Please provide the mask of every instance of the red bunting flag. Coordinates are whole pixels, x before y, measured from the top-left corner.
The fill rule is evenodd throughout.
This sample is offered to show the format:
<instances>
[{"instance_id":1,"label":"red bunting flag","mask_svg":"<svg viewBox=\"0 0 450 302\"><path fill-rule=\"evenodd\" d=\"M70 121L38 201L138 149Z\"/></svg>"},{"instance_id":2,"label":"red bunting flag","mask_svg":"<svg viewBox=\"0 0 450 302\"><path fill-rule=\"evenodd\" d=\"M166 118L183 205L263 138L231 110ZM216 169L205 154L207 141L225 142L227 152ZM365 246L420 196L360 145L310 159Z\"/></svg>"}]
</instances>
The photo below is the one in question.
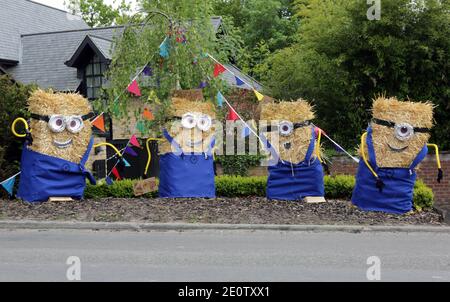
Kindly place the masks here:
<instances>
[{"instance_id":1,"label":"red bunting flag","mask_svg":"<svg viewBox=\"0 0 450 302\"><path fill-rule=\"evenodd\" d=\"M142 95L138 84L137 81L138 80L134 80L128 87L127 89L128 91L136 96L140 96Z\"/></svg>"},{"instance_id":2,"label":"red bunting flag","mask_svg":"<svg viewBox=\"0 0 450 302\"><path fill-rule=\"evenodd\" d=\"M235 121L240 119L239 118L237 114L234 110L235 109L229 108L229 112L227 118L227 120L231 121Z\"/></svg>"},{"instance_id":3,"label":"red bunting flag","mask_svg":"<svg viewBox=\"0 0 450 302\"><path fill-rule=\"evenodd\" d=\"M152 112L149 109L145 108L143 113L143 117L146 119L152 121L150 120L154 120L154 116Z\"/></svg>"},{"instance_id":4,"label":"red bunting flag","mask_svg":"<svg viewBox=\"0 0 450 302\"><path fill-rule=\"evenodd\" d=\"M218 76L226 71L226 68L222 65L218 63L216 63L214 69L214 77L218 77Z\"/></svg>"},{"instance_id":5,"label":"red bunting flag","mask_svg":"<svg viewBox=\"0 0 450 302\"><path fill-rule=\"evenodd\" d=\"M114 176L115 176L117 180L121 180L121 178L118 171L116 167L113 167L112 171L111 171Z\"/></svg>"},{"instance_id":6,"label":"red bunting flag","mask_svg":"<svg viewBox=\"0 0 450 302\"><path fill-rule=\"evenodd\" d=\"M91 124L95 127L103 132L105 132L105 125L104 121L103 112L102 114L93 120Z\"/></svg>"},{"instance_id":7,"label":"red bunting flag","mask_svg":"<svg viewBox=\"0 0 450 302\"><path fill-rule=\"evenodd\" d=\"M130 138L130 142L133 146L141 148L141 146L138 141L136 137L136 135L134 135Z\"/></svg>"}]
</instances>

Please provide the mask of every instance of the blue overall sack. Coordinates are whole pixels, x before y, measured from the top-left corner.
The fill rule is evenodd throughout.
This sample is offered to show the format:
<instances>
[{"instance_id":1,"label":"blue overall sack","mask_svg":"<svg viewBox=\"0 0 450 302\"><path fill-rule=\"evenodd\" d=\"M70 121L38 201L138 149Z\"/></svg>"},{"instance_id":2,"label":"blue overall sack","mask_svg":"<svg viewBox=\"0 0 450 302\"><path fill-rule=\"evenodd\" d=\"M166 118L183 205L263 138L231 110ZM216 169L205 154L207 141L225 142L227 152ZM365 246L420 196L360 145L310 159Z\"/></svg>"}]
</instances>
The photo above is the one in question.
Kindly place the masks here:
<instances>
[{"instance_id":1,"label":"blue overall sack","mask_svg":"<svg viewBox=\"0 0 450 302\"><path fill-rule=\"evenodd\" d=\"M397 214L403 214L412 210L413 204L413 193L416 176L415 168L426 156L428 149L426 144L414 160L409 168L381 168L377 167L375 154L372 139L372 130L370 126L367 131L366 143L368 147L368 153L369 157L368 161L370 165L378 175L384 184L382 190L376 187L376 179L362 159L360 162L356 178L356 184L352 196L352 203L361 209L367 211L378 211Z\"/></svg>"},{"instance_id":2,"label":"blue overall sack","mask_svg":"<svg viewBox=\"0 0 450 302\"><path fill-rule=\"evenodd\" d=\"M313 126L312 131L311 140L305 158L302 162L295 164L281 160L273 147L263 136L262 138L273 158L277 159L276 164L268 166L268 170L269 174L267 182L266 194L268 199L275 200L280 200L297 201L309 196L324 196L324 177L323 168L320 162L317 158L312 156L315 148L316 134Z\"/></svg>"},{"instance_id":3,"label":"blue overall sack","mask_svg":"<svg viewBox=\"0 0 450 302\"><path fill-rule=\"evenodd\" d=\"M24 145L21 158L21 172L19 186L17 196L18 197L28 202L40 202L47 201L49 197L70 197L77 200L82 199L86 185L86 178L88 178L92 184L96 183L90 172L86 170L84 166L88 158L93 145L93 137L91 140L83 157L79 164L55 157L36 152L28 148L27 144Z\"/></svg>"},{"instance_id":4,"label":"blue overall sack","mask_svg":"<svg viewBox=\"0 0 450 302\"><path fill-rule=\"evenodd\" d=\"M176 153L170 152L160 156L159 196L165 198L215 198L215 183L214 164L212 152L215 142L213 138L207 152L199 154L195 153L188 154L184 154L180 146L174 140L164 128L163 134L169 142L176 149Z\"/></svg>"}]
</instances>

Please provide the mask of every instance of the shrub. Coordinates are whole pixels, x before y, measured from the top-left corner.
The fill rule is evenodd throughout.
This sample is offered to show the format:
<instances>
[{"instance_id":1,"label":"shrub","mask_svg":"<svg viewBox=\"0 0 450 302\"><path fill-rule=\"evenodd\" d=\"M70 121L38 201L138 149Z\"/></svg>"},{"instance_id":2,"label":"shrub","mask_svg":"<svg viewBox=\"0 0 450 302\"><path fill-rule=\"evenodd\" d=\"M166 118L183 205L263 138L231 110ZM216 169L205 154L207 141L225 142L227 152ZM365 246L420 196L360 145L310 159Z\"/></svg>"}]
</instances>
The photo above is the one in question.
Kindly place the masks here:
<instances>
[{"instance_id":1,"label":"shrub","mask_svg":"<svg viewBox=\"0 0 450 302\"><path fill-rule=\"evenodd\" d=\"M433 191L420 180L419 180L415 183L414 194L413 192L414 207L419 211L426 208L430 208L433 206L434 200L434 195Z\"/></svg>"},{"instance_id":2,"label":"shrub","mask_svg":"<svg viewBox=\"0 0 450 302\"><path fill-rule=\"evenodd\" d=\"M246 176L248 175L248 171L250 167L258 166L261 160L265 156L257 155L235 155L233 156L217 156L217 162L221 164L223 171L225 175L233 175Z\"/></svg>"},{"instance_id":3,"label":"shrub","mask_svg":"<svg viewBox=\"0 0 450 302\"><path fill-rule=\"evenodd\" d=\"M266 193L266 187L267 177L263 176L248 177L224 175L216 177L216 194L220 197L239 197L258 196L263 197ZM133 185L137 180L124 180L114 182L110 187L103 182L96 185L88 185L85 192L85 198L90 199L95 199L111 197L116 198L134 198ZM340 175L336 176L325 176L324 181L326 196L329 199L339 199L350 200L355 182L354 176ZM414 207L419 211L426 208L430 208L433 206L434 196L433 191L420 180L416 182L413 199ZM145 195L142 197L150 198L157 197L157 191Z\"/></svg>"}]
</instances>

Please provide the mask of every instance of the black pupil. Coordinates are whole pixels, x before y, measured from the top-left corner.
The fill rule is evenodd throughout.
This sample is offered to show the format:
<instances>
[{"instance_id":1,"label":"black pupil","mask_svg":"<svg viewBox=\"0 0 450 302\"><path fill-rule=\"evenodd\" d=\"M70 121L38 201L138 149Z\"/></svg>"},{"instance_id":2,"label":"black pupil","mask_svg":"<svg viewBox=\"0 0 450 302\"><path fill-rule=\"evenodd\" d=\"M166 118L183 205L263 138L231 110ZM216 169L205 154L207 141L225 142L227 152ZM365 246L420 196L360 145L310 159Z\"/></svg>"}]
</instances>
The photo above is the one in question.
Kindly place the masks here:
<instances>
[{"instance_id":1,"label":"black pupil","mask_svg":"<svg viewBox=\"0 0 450 302\"><path fill-rule=\"evenodd\" d=\"M57 119L56 121L56 125L59 126L63 125L62 124L62 120L61 119Z\"/></svg>"},{"instance_id":2,"label":"black pupil","mask_svg":"<svg viewBox=\"0 0 450 302\"><path fill-rule=\"evenodd\" d=\"M284 125L282 128L283 131L287 132L289 130L288 126Z\"/></svg>"},{"instance_id":3,"label":"black pupil","mask_svg":"<svg viewBox=\"0 0 450 302\"><path fill-rule=\"evenodd\" d=\"M70 125L72 126L70 127L76 127L77 124L76 121L72 121Z\"/></svg>"},{"instance_id":4,"label":"black pupil","mask_svg":"<svg viewBox=\"0 0 450 302\"><path fill-rule=\"evenodd\" d=\"M408 132L408 128L406 127L401 127L401 131L404 135L405 134Z\"/></svg>"}]
</instances>

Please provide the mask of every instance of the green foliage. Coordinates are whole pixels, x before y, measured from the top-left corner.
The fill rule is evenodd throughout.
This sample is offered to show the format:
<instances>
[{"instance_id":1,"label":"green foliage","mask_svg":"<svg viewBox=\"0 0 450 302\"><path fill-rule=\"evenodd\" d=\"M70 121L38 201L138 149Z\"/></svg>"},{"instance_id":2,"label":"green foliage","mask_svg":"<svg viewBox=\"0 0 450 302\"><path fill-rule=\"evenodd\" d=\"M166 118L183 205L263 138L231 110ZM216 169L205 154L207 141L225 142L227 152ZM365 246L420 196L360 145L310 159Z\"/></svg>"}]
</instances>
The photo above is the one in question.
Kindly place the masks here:
<instances>
[{"instance_id":1,"label":"green foliage","mask_svg":"<svg viewBox=\"0 0 450 302\"><path fill-rule=\"evenodd\" d=\"M325 193L326 195L325 197L329 199L350 199L352 194L353 189L355 185L355 180L354 176L344 175L338 175L333 177L329 176L324 176L324 185L326 189Z\"/></svg>"},{"instance_id":2,"label":"green foliage","mask_svg":"<svg viewBox=\"0 0 450 302\"><path fill-rule=\"evenodd\" d=\"M248 171L250 167L258 166L263 156L257 155L236 155L230 156L222 155L216 157L218 163L220 163L223 169L224 174L229 175L235 175L246 176L248 175Z\"/></svg>"},{"instance_id":3,"label":"green foliage","mask_svg":"<svg viewBox=\"0 0 450 302\"><path fill-rule=\"evenodd\" d=\"M218 197L246 197L257 196L262 197L266 195L266 187L267 177L263 176L249 177L225 175L216 177L216 193ZM85 192L85 198L90 199L109 198L107 197L118 198L134 198L133 189L133 185L137 180L123 180L115 182L110 187L103 183L94 186L88 185ZM326 198L332 199L350 200L352 193L355 183L355 179L353 176L341 175L335 176L326 176L324 179ZM414 198L413 196L414 207L419 211L433 206L434 196L432 190L421 181L417 181L414 190ZM152 192L142 197L150 198L157 197L157 192Z\"/></svg>"},{"instance_id":4,"label":"green foliage","mask_svg":"<svg viewBox=\"0 0 450 302\"><path fill-rule=\"evenodd\" d=\"M23 140L15 137L11 131L11 126L14 120L19 117L28 118L27 104L27 100L34 86L26 86L13 81L9 76L5 75L0 77L0 181L18 172L19 168L19 163L21 152L21 147L23 143ZM24 128L22 124L18 123L16 128L19 133L24 133Z\"/></svg>"},{"instance_id":5,"label":"green foliage","mask_svg":"<svg viewBox=\"0 0 450 302\"><path fill-rule=\"evenodd\" d=\"M103 0L69 0L64 2L69 11L74 14L80 15L83 19L90 27L111 26L111 25L124 24L130 19L131 7L128 1L122 0L119 3L118 0L114 1L115 6L106 4Z\"/></svg>"},{"instance_id":6,"label":"green foliage","mask_svg":"<svg viewBox=\"0 0 450 302\"><path fill-rule=\"evenodd\" d=\"M223 176L216 177L216 192L217 196L226 197L234 197L257 196L265 196L267 177L247 177L237 176L225 175Z\"/></svg>"},{"instance_id":7,"label":"green foliage","mask_svg":"<svg viewBox=\"0 0 450 302\"><path fill-rule=\"evenodd\" d=\"M450 130L449 76L450 58L450 2L434 0L417 1L403 0L382 0L381 21L368 21L366 14L369 7L365 1L351 0L324 1L320 0L295 0L296 14L301 20L297 38L297 43L274 54L265 62L269 71L264 79L275 97L287 99L305 98L314 102L319 119L318 124L346 147L352 147L358 144L359 136L370 117L370 110L373 98L380 94L419 101L431 101L437 106L435 116L437 125L434 129L432 140L436 140L446 149L450 148L450 139L447 134Z\"/></svg>"},{"instance_id":8,"label":"green foliage","mask_svg":"<svg viewBox=\"0 0 450 302\"><path fill-rule=\"evenodd\" d=\"M415 184L413 196L414 204L415 209L419 211L423 209L430 208L433 206L434 196L433 191L420 180L418 180Z\"/></svg>"},{"instance_id":9,"label":"green foliage","mask_svg":"<svg viewBox=\"0 0 450 302\"><path fill-rule=\"evenodd\" d=\"M144 27L128 27L121 38L115 41L115 53L107 76L110 82L107 92L109 101L103 111L107 111L115 116L120 116L127 112L128 103L132 96L124 91L131 80L144 65L148 64L153 70L153 77L143 77L138 79L143 95L141 99L159 110L155 110L155 121L151 124L146 121L146 129L151 128L158 134L166 121L170 94L175 89L191 89L196 88L212 74L214 66L213 61L204 54L208 53L221 61L225 61L230 50L222 50L217 47L217 37L211 23L212 6L209 2L200 0L185 1L179 0L155 1L144 0L139 1L144 11L149 15L148 24ZM208 88L202 89L206 98L213 99L222 84L220 78L210 79ZM170 53L169 57L164 59L159 56L159 47L166 36L170 36L169 43ZM226 35L223 39L230 39L225 44L233 44L232 36ZM186 43L179 42L185 36Z\"/></svg>"},{"instance_id":10,"label":"green foliage","mask_svg":"<svg viewBox=\"0 0 450 302\"><path fill-rule=\"evenodd\" d=\"M241 68L246 72L259 79L266 73L267 69L265 65L265 60L275 51L291 45L296 39L296 33L299 23L297 18L293 17L292 4L292 0L267 0L263 1L259 0L214 0L214 13L229 19L231 23L240 35L243 44L243 48L239 55L232 57Z\"/></svg>"}]
</instances>

